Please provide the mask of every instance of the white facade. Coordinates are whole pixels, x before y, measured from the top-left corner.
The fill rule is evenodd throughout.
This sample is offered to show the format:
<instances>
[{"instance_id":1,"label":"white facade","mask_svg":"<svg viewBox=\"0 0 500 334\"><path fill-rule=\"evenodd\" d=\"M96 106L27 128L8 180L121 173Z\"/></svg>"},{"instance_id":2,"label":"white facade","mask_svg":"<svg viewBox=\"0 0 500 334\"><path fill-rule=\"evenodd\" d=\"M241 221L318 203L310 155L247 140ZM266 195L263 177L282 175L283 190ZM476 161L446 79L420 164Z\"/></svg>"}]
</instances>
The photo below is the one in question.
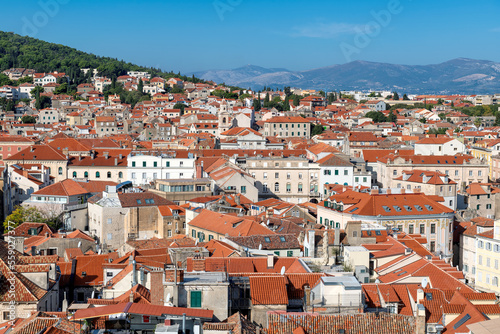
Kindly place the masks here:
<instances>
[{"instance_id":1,"label":"white facade","mask_svg":"<svg viewBox=\"0 0 500 334\"><path fill-rule=\"evenodd\" d=\"M193 179L195 172L195 158L191 155L187 158L178 158L165 154L154 155L151 153L138 153L130 154L127 159L127 170L128 180L132 181L134 185L143 185L152 182L156 179Z\"/></svg>"},{"instance_id":2,"label":"white facade","mask_svg":"<svg viewBox=\"0 0 500 334\"><path fill-rule=\"evenodd\" d=\"M456 139L453 139L445 143L422 144L415 143L415 155L437 155L441 156L446 155L466 154L466 148L464 144Z\"/></svg>"}]
</instances>

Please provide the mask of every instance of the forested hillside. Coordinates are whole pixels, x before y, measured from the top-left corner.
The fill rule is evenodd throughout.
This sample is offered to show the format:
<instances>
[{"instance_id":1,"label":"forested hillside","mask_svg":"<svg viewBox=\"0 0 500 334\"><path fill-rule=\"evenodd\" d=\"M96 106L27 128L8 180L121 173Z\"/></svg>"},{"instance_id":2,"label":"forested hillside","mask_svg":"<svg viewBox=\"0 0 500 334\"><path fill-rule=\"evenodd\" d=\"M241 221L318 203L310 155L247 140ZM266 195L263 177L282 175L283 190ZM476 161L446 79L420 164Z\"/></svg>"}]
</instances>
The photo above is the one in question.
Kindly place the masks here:
<instances>
[{"instance_id":1,"label":"forested hillside","mask_svg":"<svg viewBox=\"0 0 500 334\"><path fill-rule=\"evenodd\" d=\"M179 77L184 80L193 81L201 81L193 77L189 78L178 74L163 72L159 69L144 67L107 57L102 57L80 51L70 47L58 44L47 42L33 38L19 35L12 33L0 31L0 72L6 69L14 67L18 67L35 69L39 72L51 72L53 71L64 72L69 76L70 80L76 84L82 83L87 79L80 70L82 68L92 68L98 69L100 75L108 77L112 79L124 74L128 71L146 71L150 73L154 76L160 76L166 78L174 77Z\"/></svg>"}]
</instances>

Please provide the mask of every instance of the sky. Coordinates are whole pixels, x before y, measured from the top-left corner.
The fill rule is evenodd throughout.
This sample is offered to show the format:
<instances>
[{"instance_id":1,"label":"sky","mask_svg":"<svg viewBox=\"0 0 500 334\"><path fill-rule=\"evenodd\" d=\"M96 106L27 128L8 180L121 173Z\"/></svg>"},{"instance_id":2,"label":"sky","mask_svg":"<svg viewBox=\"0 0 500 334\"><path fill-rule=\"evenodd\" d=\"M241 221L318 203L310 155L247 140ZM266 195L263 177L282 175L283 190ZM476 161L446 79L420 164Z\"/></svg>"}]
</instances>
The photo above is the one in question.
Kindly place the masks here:
<instances>
[{"instance_id":1,"label":"sky","mask_svg":"<svg viewBox=\"0 0 500 334\"><path fill-rule=\"evenodd\" d=\"M270 68L282 68L299 71L359 60L414 65L434 64L460 57L500 61L500 23L498 19L500 0L463 1L459 0L383 0L321 1L202 0L196 1L116 0L23 0L19 1L3 1L0 13L0 30L9 31L68 46L98 55L121 59L145 66L157 67L163 70L186 73L214 69L232 69L250 64Z\"/></svg>"}]
</instances>

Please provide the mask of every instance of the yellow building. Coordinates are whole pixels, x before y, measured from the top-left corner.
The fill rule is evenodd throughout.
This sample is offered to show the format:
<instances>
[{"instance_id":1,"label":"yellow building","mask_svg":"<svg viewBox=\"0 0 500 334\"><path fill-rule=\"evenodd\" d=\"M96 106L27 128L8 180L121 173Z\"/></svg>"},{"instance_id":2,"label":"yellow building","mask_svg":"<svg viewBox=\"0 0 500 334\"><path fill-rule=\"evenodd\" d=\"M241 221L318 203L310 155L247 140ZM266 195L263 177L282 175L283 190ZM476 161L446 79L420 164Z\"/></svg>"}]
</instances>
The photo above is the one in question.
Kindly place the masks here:
<instances>
[{"instance_id":1,"label":"yellow building","mask_svg":"<svg viewBox=\"0 0 500 334\"><path fill-rule=\"evenodd\" d=\"M494 222L494 229L490 231L479 234L476 237L476 253L475 288L480 291L495 293L498 297L500 294L499 282L500 276L500 219Z\"/></svg>"}]
</instances>

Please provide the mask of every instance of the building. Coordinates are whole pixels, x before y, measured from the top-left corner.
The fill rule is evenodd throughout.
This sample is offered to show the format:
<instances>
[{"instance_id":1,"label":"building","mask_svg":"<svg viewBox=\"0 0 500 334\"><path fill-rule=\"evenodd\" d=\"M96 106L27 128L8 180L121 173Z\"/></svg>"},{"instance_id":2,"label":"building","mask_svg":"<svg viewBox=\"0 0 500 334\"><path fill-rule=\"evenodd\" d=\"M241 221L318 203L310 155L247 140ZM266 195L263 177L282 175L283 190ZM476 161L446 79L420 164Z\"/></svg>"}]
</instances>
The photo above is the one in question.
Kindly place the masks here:
<instances>
[{"instance_id":1,"label":"building","mask_svg":"<svg viewBox=\"0 0 500 334\"><path fill-rule=\"evenodd\" d=\"M497 187L490 183L470 183L466 190L465 203L468 209L468 211L473 212L474 216L486 217L487 218L494 219L500 215L500 188Z\"/></svg>"},{"instance_id":2,"label":"building","mask_svg":"<svg viewBox=\"0 0 500 334\"><path fill-rule=\"evenodd\" d=\"M419 234L427 238L430 251L439 253L446 257L451 257L453 252L451 236L452 236L452 225L454 218L454 211L443 205L436 202L430 197L419 193L415 194L400 193L396 194L388 193L380 193L376 190L372 190L372 193L363 193L351 190L332 196L321 203L317 207L317 222L330 228L344 229L348 221L358 221L376 224L410 234Z\"/></svg>"},{"instance_id":3,"label":"building","mask_svg":"<svg viewBox=\"0 0 500 334\"><path fill-rule=\"evenodd\" d=\"M193 179L195 172L195 155L186 151L177 151L161 153L155 152L144 152L139 151L135 152L131 152L127 158L127 170L128 180L132 181L134 185L143 185L151 183L158 179Z\"/></svg>"},{"instance_id":4,"label":"building","mask_svg":"<svg viewBox=\"0 0 500 334\"><path fill-rule=\"evenodd\" d=\"M476 235L476 255L475 262L476 266L474 287L478 290L484 292L493 292L497 297L500 296L499 280L500 276L500 269L499 265L500 259L500 221L495 221L493 230L481 233Z\"/></svg>"},{"instance_id":5,"label":"building","mask_svg":"<svg viewBox=\"0 0 500 334\"><path fill-rule=\"evenodd\" d=\"M456 139L448 137L436 137L434 138L425 138L420 140L415 143L415 155L425 155L450 156L458 154L466 154L466 147L463 143Z\"/></svg>"},{"instance_id":6,"label":"building","mask_svg":"<svg viewBox=\"0 0 500 334\"><path fill-rule=\"evenodd\" d=\"M295 137L310 138L310 134L311 124L306 119L299 116L276 116L264 122L264 136L273 136L281 138Z\"/></svg>"},{"instance_id":7,"label":"building","mask_svg":"<svg viewBox=\"0 0 500 334\"><path fill-rule=\"evenodd\" d=\"M443 197L443 204L453 210L457 210L457 183L454 181L446 174L434 171L429 171L414 169L416 170L403 171L401 176L394 179L397 189L404 189L409 192L421 192L429 196L436 196Z\"/></svg>"},{"instance_id":8,"label":"building","mask_svg":"<svg viewBox=\"0 0 500 334\"><path fill-rule=\"evenodd\" d=\"M259 199L276 198L292 203L302 203L307 202L311 199L318 199L320 196L320 179L319 175L320 171L319 165L315 163L310 163L308 159L301 157L290 157L286 158L276 157L250 157L246 159L246 167L249 174L255 179L257 188L259 192Z\"/></svg>"},{"instance_id":9,"label":"building","mask_svg":"<svg viewBox=\"0 0 500 334\"><path fill-rule=\"evenodd\" d=\"M212 181L208 178L193 179L158 179L154 180L154 188L148 190L175 203L181 205L187 201L196 197L203 197L212 195Z\"/></svg>"}]
</instances>

